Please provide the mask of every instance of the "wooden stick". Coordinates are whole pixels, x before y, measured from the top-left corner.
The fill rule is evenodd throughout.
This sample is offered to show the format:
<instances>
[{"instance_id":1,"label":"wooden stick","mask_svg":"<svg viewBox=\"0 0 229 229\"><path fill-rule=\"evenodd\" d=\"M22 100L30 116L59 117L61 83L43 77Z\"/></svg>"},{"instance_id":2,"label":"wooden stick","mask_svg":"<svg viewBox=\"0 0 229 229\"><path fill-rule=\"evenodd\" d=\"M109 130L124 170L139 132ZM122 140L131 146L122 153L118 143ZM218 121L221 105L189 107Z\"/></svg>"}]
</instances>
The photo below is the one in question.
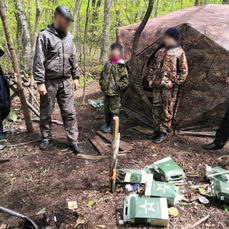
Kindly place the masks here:
<instances>
[{"instance_id":1,"label":"wooden stick","mask_svg":"<svg viewBox=\"0 0 229 229\"><path fill-rule=\"evenodd\" d=\"M36 140L35 140L27 142L15 144L9 145L5 145L8 147L12 147L26 145L32 143L33 143L41 141L40 139Z\"/></svg>"},{"instance_id":2,"label":"wooden stick","mask_svg":"<svg viewBox=\"0 0 229 229\"><path fill-rule=\"evenodd\" d=\"M51 123L58 124L56 125L61 125L62 127L63 123L63 122L56 120L51 120ZM33 118L32 121L36 122L40 122L40 120L35 118Z\"/></svg>"},{"instance_id":3,"label":"wooden stick","mask_svg":"<svg viewBox=\"0 0 229 229\"><path fill-rule=\"evenodd\" d=\"M38 106L39 108L40 106L40 105L33 93L32 93L30 88L29 87L27 88L29 92Z\"/></svg>"},{"instance_id":4,"label":"wooden stick","mask_svg":"<svg viewBox=\"0 0 229 229\"><path fill-rule=\"evenodd\" d=\"M195 131L180 131L179 130L178 135L183 135L198 136L203 136L214 137L216 132L214 131L199 132Z\"/></svg>"},{"instance_id":5,"label":"wooden stick","mask_svg":"<svg viewBox=\"0 0 229 229\"><path fill-rule=\"evenodd\" d=\"M10 162L9 161L11 160L8 158L0 158L0 163Z\"/></svg>"},{"instance_id":6,"label":"wooden stick","mask_svg":"<svg viewBox=\"0 0 229 229\"><path fill-rule=\"evenodd\" d=\"M81 154L77 154L77 159L92 160L97 160L110 159L110 155L99 156L95 155L97 156L91 155ZM118 154L117 157L126 157L126 154Z\"/></svg>"},{"instance_id":7,"label":"wooden stick","mask_svg":"<svg viewBox=\"0 0 229 229\"><path fill-rule=\"evenodd\" d=\"M200 224L206 220L211 216L209 215L208 215L204 217L195 223L196 224L190 225L190 224L183 229L191 229L195 228Z\"/></svg>"},{"instance_id":8,"label":"wooden stick","mask_svg":"<svg viewBox=\"0 0 229 229\"><path fill-rule=\"evenodd\" d=\"M111 188L111 192L114 192L115 186L116 169L117 163L117 157L119 150L120 137L119 128L119 117L114 117L113 120L113 132L111 148L110 153L110 176Z\"/></svg>"}]
</instances>

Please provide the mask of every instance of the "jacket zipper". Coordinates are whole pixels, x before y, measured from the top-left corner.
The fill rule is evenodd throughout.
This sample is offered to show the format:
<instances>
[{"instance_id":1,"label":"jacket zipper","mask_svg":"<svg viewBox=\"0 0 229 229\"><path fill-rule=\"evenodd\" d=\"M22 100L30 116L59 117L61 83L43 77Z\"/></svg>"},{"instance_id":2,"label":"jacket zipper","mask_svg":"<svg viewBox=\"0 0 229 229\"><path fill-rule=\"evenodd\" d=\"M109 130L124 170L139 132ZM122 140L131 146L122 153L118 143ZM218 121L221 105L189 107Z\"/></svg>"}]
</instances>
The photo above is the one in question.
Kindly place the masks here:
<instances>
[{"instance_id":1,"label":"jacket zipper","mask_svg":"<svg viewBox=\"0 0 229 229\"><path fill-rule=\"evenodd\" d=\"M113 66L113 64L110 69L109 78L108 86L107 91L107 95L109 91L111 77L111 73Z\"/></svg>"},{"instance_id":2,"label":"jacket zipper","mask_svg":"<svg viewBox=\"0 0 229 229\"><path fill-rule=\"evenodd\" d=\"M64 74L65 62L64 49L64 42L62 40L62 45L63 59L63 72L62 73L64 78Z\"/></svg>"}]
</instances>

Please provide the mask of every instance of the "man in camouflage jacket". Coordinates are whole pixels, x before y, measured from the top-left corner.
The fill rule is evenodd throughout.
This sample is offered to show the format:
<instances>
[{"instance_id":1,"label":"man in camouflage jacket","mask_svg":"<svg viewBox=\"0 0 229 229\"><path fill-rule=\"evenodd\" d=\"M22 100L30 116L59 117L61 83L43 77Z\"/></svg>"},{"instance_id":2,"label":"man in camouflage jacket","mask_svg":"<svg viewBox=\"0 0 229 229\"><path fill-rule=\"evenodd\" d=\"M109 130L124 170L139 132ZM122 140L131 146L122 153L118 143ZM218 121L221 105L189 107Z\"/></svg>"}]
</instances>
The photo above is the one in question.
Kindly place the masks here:
<instances>
[{"instance_id":1,"label":"man in camouflage jacket","mask_svg":"<svg viewBox=\"0 0 229 229\"><path fill-rule=\"evenodd\" d=\"M68 141L74 153L79 153L83 152L82 148L78 145L78 130L76 118L76 112L74 106L74 95L70 77L72 77L73 81L73 86L75 90L78 89L79 70L78 65L76 48L71 34L67 30L73 18L68 8L64 6L57 6L55 13L55 19L54 23L47 26L38 36L34 61L33 74L38 86L38 90L40 94L40 128L42 137L42 141L40 145L40 150L46 150L52 138L51 133L51 118L55 105L55 99L57 98L58 105L59 105L66 133L67 133Z\"/></svg>"},{"instance_id":2,"label":"man in camouflage jacket","mask_svg":"<svg viewBox=\"0 0 229 229\"><path fill-rule=\"evenodd\" d=\"M165 47L159 50L156 54L155 58L150 66L150 70L148 79L149 83L149 86L153 88L153 112L154 128L154 132L149 138L155 139L154 143L161 143L166 140L168 136L172 131L172 123L175 105L176 104L179 85L185 81L188 73L188 66L186 56L183 49L177 44L180 36L179 30L175 28L169 28L165 33L164 41Z\"/></svg>"},{"instance_id":3,"label":"man in camouflage jacket","mask_svg":"<svg viewBox=\"0 0 229 229\"><path fill-rule=\"evenodd\" d=\"M128 73L127 68L125 62L120 58L115 59L117 60L110 58L106 63L103 68L101 74L99 83L104 94L104 104L105 122L101 129L105 132L111 132L112 130L113 120L113 116L117 116L119 115L119 111L121 100L121 95L128 86L129 84ZM123 47L119 44L115 43L111 45L111 52L116 49L116 51L121 53Z\"/></svg>"}]
</instances>

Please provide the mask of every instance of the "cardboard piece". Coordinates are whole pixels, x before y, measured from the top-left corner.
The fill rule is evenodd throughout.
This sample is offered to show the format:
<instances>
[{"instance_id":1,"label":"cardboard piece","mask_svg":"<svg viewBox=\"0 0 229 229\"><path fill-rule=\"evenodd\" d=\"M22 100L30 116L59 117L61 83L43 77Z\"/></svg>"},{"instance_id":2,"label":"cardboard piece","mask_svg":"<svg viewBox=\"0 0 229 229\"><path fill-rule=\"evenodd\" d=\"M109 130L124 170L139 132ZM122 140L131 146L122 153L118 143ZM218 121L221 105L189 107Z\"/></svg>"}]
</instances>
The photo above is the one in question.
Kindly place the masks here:
<instances>
[{"instance_id":1,"label":"cardboard piece","mask_svg":"<svg viewBox=\"0 0 229 229\"><path fill-rule=\"evenodd\" d=\"M159 174L162 181L172 182L176 183L178 181L183 181L184 177L185 179L186 177L182 169L169 157L165 158L156 162L152 165L154 170Z\"/></svg>"},{"instance_id":2,"label":"cardboard piece","mask_svg":"<svg viewBox=\"0 0 229 229\"><path fill-rule=\"evenodd\" d=\"M145 191L145 196L148 197L162 197L167 198L167 201L170 206L174 206L175 204L176 192L175 188L175 184L168 183L166 182L162 182L154 181L152 182L147 184Z\"/></svg>"},{"instance_id":3,"label":"cardboard piece","mask_svg":"<svg viewBox=\"0 0 229 229\"><path fill-rule=\"evenodd\" d=\"M168 220L169 220L168 216L167 199L165 198L141 198L133 196L130 196L125 198L124 203L123 218L125 222L140 223L147 223L151 225L163 226L167 226L168 224Z\"/></svg>"},{"instance_id":4,"label":"cardboard piece","mask_svg":"<svg viewBox=\"0 0 229 229\"><path fill-rule=\"evenodd\" d=\"M116 178L116 182L119 183L126 183L139 184L143 184L154 181L153 180L153 174L146 174L148 173L144 170L140 170L126 169L118 169L117 171Z\"/></svg>"}]
</instances>

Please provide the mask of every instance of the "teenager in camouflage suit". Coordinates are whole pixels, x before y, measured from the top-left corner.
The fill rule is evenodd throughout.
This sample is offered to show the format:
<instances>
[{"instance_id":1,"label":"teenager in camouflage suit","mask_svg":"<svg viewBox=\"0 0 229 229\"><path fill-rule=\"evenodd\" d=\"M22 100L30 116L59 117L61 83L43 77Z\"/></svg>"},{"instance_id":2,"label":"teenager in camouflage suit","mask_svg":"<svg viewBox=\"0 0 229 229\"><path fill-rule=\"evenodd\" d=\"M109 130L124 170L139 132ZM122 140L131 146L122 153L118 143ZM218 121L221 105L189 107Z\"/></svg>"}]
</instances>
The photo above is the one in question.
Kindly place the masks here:
<instances>
[{"instance_id":1,"label":"teenager in camouflage suit","mask_svg":"<svg viewBox=\"0 0 229 229\"><path fill-rule=\"evenodd\" d=\"M105 122L101 128L101 130L107 133L112 132L113 122L113 117L119 115L119 111L121 100L121 95L128 86L129 85L128 72L125 63L121 58L122 52L122 47L119 43L115 43L111 45L111 58L107 61L102 70L99 83L104 94L104 104Z\"/></svg>"},{"instance_id":2,"label":"teenager in camouflage suit","mask_svg":"<svg viewBox=\"0 0 229 229\"><path fill-rule=\"evenodd\" d=\"M164 39L164 43L165 47L159 50L156 54L155 58L150 66L150 70L148 79L149 83L149 86L153 88L153 111L154 129L154 133L148 138L154 139L154 143L161 143L168 138L168 134L172 132L172 123L174 111L175 104L176 104L179 85L184 82L187 76L188 72L188 66L186 56L184 51L178 44L180 33L178 29L174 28L170 28L165 32Z\"/></svg>"}]
</instances>

